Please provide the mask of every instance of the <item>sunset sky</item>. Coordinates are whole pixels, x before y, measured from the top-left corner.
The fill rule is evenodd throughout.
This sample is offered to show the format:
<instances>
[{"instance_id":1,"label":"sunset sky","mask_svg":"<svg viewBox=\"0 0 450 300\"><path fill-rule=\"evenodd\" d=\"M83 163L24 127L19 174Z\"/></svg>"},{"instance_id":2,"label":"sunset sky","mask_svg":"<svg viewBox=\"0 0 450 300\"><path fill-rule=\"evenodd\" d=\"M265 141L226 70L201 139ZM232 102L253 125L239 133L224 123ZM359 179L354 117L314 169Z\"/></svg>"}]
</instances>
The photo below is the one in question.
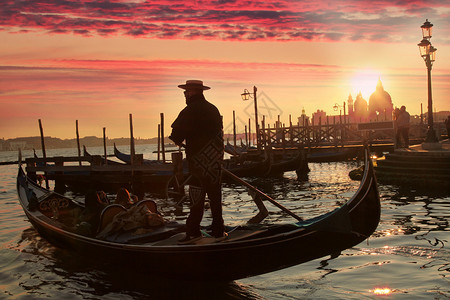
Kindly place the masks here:
<instances>
[{"instance_id":1,"label":"sunset sky","mask_svg":"<svg viewBox=\"0 0 450 300\"><path fill-rule=\"evenodd\" d=\"M26 1L2 0L0 7L0 138L39 136L38 118L42 120L45 135L62 138L75 138L75 120L79 122L80 136L102 136L102 128L106 127L107 137L129 137L129 113L133 114L134 136L143 138L156 137L161 112L165 114L165 134L170 134L170 125L185 104L182 90L176 87L189 79L199 79L212 88L204 96L218 107L224 118L224 126L229 133L234 109L240 131L253 113L253 101L243 102L240 95L246 89L258 88L260 112L274 121L280 113L282 121L287 123L290 115L297 119L303 107L309 116L318 109L334 115L333 107L361 91L366 101L375 88L379 77L395 106L405 105L411 114L420 114L420 104L427 110L427 73L417 45L422 39L421 26L427 19L434 24L431 42L437 49L437 57L432 70L433 104L436 111L450 110L450 1L383 1L289 1L285 0L243 1L239 0L197 1L179 0L163 1L97 1L40 0Z\"/></svg>"}]
</instances>

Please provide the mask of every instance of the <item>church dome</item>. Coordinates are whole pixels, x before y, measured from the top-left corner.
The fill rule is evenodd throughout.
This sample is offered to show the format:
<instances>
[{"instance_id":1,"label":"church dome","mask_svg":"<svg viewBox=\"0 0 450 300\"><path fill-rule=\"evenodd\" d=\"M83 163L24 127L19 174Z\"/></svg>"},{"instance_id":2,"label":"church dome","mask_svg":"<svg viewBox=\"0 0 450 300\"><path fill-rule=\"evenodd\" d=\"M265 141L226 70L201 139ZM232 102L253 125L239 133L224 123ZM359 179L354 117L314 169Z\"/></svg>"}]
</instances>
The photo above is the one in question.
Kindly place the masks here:
<instances>
[{"instance_id":1,"label":"church dome","mask_svg":"<svg viewBox=\"0 0 450 300\"><path fill-rule=\"evenodd\" d=\"M380 79L379 79L377 84L376 91L372 93L369 99L369 119L376 120L381 115L384 119L388 120L392 120L392 115L393 107L392 100L390 94L384 90L383 86Z\"/></svg>"},{"instance_id":2,"label":"church dome","mask_svg":"<svg viewBox=\"0 0 450 300\"><path fill-rule=\"evenodd\" d=\"M365 122L367 119L367 112L368 114L367 106L368 108L367 102L363 97L361 93L362 92L359 92L354 103L354 119L360 122Z\"/></svg>"},{"instance_id":3,"label":"church dome","mask_svg":"<svg viewBox=\"0 0 450 300\"><path fill-rule=\"evenodd\" d=\"M360 110L367 109L367 102L362 96L361 92L359 92L354 103L355 109Z\"/></svg>"}]
</instances>

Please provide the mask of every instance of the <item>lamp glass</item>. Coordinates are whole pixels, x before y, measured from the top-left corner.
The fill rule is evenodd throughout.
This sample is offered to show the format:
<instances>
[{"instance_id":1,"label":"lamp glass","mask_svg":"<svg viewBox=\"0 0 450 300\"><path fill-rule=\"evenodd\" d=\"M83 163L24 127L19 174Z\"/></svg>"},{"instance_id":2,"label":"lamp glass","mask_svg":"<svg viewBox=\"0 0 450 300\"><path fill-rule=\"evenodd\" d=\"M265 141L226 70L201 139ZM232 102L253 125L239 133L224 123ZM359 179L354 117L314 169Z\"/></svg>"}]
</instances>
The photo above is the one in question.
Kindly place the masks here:
<instances>
[{"instance_id":1,"label":"lamp glass","mask_svg":"<svg viewBox=\"0 0 450 300\"><path fill-rule=\"evenodd\" d=\"M432 30L433 24L431 24L426 18L426 22L421 26L423 37L424 38L428 39L432 37Z\"/></svg>"},{"instance_id":2,"label":"lamp glass","mask_svg":"<svg viewBox=\"0 0 450 300\"><path fill-rule=\"evenodd\" d=\"M430 47L431 45L429 41L425 39L424 39L418 44L421 56L424 57L430 53Z\"/></svg>"},{"instance_id":3,"label":"lamp glass","mask_svg":"<svg viewBox=\"0 0 450 300\"><path fill-rule=\"evenodd\" d=\"M244 90L244 93L241 94L242 100L243 100L245 101L250 99L250 94L248 90Z\"/></svg>"},{"instance_id":4,"label":"lamp glass","mask_svg":"<svg viewBox=\"0 0 450 300\"><path fill-rule=\"evenodd\" d=\"M436 57L436 53L437 49L432 46L431 47L429 54L430 52L430 58L431 62L434 62Z\"/></svg>"}]
</instances>

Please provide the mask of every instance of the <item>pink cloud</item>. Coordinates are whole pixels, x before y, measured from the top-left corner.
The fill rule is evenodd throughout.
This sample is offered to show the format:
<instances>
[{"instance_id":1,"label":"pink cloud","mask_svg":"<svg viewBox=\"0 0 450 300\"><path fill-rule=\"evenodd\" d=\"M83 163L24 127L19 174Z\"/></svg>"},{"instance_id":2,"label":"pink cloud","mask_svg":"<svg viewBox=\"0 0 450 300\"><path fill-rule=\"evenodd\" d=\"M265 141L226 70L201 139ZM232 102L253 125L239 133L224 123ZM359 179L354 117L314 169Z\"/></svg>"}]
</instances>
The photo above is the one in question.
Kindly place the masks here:
<instances>
[{"instance_id":1,"label":"pink cloud","mask_svg":"<svg viewBox=\"0 0 450 300\"><path fill-rule=\"evenodd\" d=\"M332 1L321 1L307 2L281 0L277 1L245 1L241 0L231 1L222 0L214 1L154 1L150 2L100 1L52 1L46 0L22 1L4 0L0 12L0 26L11 32L17 32L18 28L22 30L39 30L52 34L56 33L65 34L70 33L87 36L96 36L120 35L136 37L166 39L185 39L269 41L314 40L328 41L349 40L391 41L389 34L400 36L406 40L416 40L416 36L405 35L404 31L412 24L423 22L423 13L427 12L428 18L445 24L447 16L438 12L440 7L450 8L448 1Z\"/></svg>"}]
</instances>

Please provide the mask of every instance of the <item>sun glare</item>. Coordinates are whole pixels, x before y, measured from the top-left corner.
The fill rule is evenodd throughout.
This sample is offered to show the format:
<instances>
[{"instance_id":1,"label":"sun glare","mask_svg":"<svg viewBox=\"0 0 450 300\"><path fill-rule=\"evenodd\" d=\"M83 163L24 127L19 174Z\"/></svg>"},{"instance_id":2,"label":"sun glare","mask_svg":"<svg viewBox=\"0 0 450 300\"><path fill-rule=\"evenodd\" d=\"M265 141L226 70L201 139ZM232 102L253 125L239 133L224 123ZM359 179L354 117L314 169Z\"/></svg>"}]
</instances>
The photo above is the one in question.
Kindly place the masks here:
<instances>
[{"instance_id":1,"label":"sun glare","mask_svg":"<svg viewBox=\"0 0 450 300\"><path fill-rule=\"evenodd\" d=\"M375 295L381 296L390 295L392 294L392 290L389 288L376 288L373 290L370 291Z\"/></svg>"},{"instance_id":2,"label":"sun glare","mask_svg":"<svg viewBox=\"0 0 450 300\"><path fill-rule=\"evenodd\" d=\"M352 94L353 98L356 98L356 95L360 92L365 100L369 100L370 95L376 90L376 87L381 74L379 71L371 69L365 69L367 70L362 70L355 73L351 80Z\"/></svg>"}]
</instances>

